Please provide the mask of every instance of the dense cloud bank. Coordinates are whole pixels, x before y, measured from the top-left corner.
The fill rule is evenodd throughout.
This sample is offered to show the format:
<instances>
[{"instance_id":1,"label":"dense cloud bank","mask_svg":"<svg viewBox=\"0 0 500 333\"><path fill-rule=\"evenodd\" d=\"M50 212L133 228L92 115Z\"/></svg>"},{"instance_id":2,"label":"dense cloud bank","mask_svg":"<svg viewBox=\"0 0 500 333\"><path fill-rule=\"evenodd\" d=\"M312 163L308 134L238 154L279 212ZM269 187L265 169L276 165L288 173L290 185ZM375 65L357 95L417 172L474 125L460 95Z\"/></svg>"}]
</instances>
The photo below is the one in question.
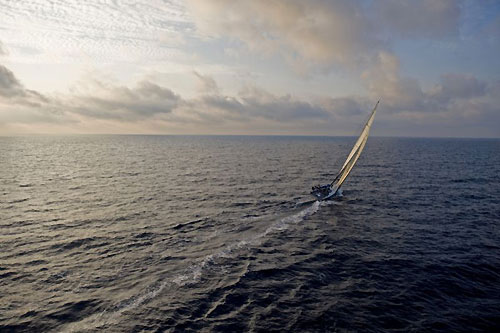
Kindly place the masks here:
<instances>
[{"instance_id":1,"label":"dense cloud bank","mask_svg":"<svg viewBox=\"0 0 500 333\"><path fill-rule=\"evenodd\" d=\"M387 54L382 54L377 67L365 73L366 81L370 83L368 88L373 98L356 96L338 98L320 97L308 101L295 98L290 95L279 96L254 86L243 86L235 97L221 94L214 79L206 75L195 74L206 89L194 98L184 98L170 89L146 80L138 82L134 87L119 86L96 81L87 82L85 92L49 97L25 88L12 72L4 66L0 66L0 121L15 124L67 124L78 127L78 123L88 123L94 121L110 121L127 124L150 122L155 125L156 131L161 133L163 129L176 129L180 132L203 133L212 133L215 129L222 133L234 133L232 129L240 129L245 133L263 134L282 133L288 130L299 130L301 134L324 134L337 135L354 134L372 107L376 97L380 97L381 103L377 126L380 132L396 129L392 134L417 136L423 127L444 127L434 135L446 134L446 127L455 130L461 126L467 136L467 126L474 128L482 126L490 130L483 135L494 136L500 133L489 124L500 119L498 109L500 86L499 82L484 82L470 75L458 74L445 74L435 86L425 92L415 80L399 77L397 59ZM405 130L396 130L399 126Z\"/></svg>"}]
</instances>

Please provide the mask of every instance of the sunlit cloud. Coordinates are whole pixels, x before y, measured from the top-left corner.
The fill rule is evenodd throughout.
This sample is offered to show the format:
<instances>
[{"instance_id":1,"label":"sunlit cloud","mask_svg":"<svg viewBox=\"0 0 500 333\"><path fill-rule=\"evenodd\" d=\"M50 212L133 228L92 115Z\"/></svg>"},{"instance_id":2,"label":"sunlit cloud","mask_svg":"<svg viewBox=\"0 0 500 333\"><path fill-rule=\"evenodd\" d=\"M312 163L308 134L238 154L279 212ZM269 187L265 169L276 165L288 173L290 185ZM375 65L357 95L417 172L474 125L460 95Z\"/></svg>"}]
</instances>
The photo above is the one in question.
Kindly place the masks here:
<instances>
[{"instance_id":1,"label":"sunlit cloud","mask_svg":"<svg viewBox=\"0 0 500 333\"><path fill-rule=\"evenodd\" d=\"M220 131L234 134L235 129L246 134L259 134L286 133L293 131L297 134L327 134L333 131L339 135L353 134L372 106L371 98L356 96L338 98L318 97L312 100L304 100L288 95L278 95L254 86L242 86L237 96L228 96L216 91L206 90L202 95L192 98L185 98L166 87L144 80L131 87L115 85L94 80L86 83L85 89L76 89L75 94L46 97L34 91L26 89L8 69L3 67L1 73L2 91L7 92L0 97L0 104L5 103L12 105L0 111L0 119L19 125L30 125L43 131L49 125L63 125L67 132L78 131L82 125L94 122L108 124L107 129L113 128L115 132L146 129L154 130L158 133L207 133L214 134ZM474 77L457 74L445 74L439 83L426 92L417 85L404 84L405 80L396 75L392 77L372 77L381 82L387 79L386 90L378 93L384 97L384 113L380 114L378 127L383 129L413 124L416 132L423 126L433 126L444 121L456 127L463 126L464 121L475 126L485 126L493 119L500 120L498 109L500 85L481 81ZM389 57L381 66L392 66ZM114 122L119 125L115 128L110 125ZM16 99L16 103L9 103L11 99Z\"/></svg>"},{"instance_id":2,"label":"sunlit cloud","mask_svg":"<svg viewBox=\"0 0 500 333\"><path fill-rule=\"evenodd\" d=\"M200 31L208 36L219 37L226 37L242 41L250 51L267 54L277 53L291 61L299 59L314 65L328 65L332 63L352 64L360 60L369 53L372 47L378 48L380 43L375 34L368 33L372 27L360 7L360 2L354 1L335 1L331 2L321 1L269 1L259 0L255 1L207 0L189 0L188 3Z\"/></svg>"},{"instance_id":3,"label":"sunlit cloud","mask_svg":"<svg viewBox=\"0 0 500 333\"><path fill-rule=\"evenodd\" d=\"M218 94L219 92L219 88L215 80L210 76L201 74L196 71L193 71L193 73L199 81L199 86L198 90L202 93L207 93Z\"/></svg>"},{"instance_id":4,"label":"sunlit cloud","mask_svg":"<svg viewBox=\"0 0 500 333\"><path fill-rule=\"evenodd\" d=\"M88 133L267 134L307 134L338 135L353 134L376 101L381 100L375 135L456 136L500 136L496 123L499 119L499 60L494 55L500 48L496 32L500 16L496 7L487 2L480 4L465 0L411 1L317 0L305 1L179 0L140 2L55 1L49 6L43 1L0 2L0 134L40 132ZM345 81L352 87L347 94L329 87L342 87ZM434 52L414 51L414 45L425 45Z\"/></svg>"},{"instance_id":5,"label":"sunlit cloud","mask_svg":"<svg viewBox=\"0 0 500 333\"><path fill-rule=\"evenodd\" d=\"M1 40L0 42L0 56L3 56L8 55L8 51L4 45L3 44Z\"/></svg>"}]
</instances>

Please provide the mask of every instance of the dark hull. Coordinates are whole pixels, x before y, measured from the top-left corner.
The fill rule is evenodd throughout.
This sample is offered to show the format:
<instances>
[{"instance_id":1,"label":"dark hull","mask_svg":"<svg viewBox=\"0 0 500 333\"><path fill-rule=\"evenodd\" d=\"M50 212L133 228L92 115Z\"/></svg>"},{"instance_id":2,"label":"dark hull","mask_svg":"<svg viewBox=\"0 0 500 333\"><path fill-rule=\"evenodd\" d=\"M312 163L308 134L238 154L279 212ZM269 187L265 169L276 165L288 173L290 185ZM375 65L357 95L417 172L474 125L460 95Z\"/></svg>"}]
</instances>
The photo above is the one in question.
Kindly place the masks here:
<instances>
[{"instance_id":1,"label":"dark hull","mask_svg":"<svg viewBox=\"0 0 500 333\"><path fill-rule=\"evenodd\" d=\"M335 196L337 189L331 188L329 185L328 188L324 188L324 187L317 190L314 190L310 193L316 200L321 201L328 200Z\"/></svg>"}]
</instances>

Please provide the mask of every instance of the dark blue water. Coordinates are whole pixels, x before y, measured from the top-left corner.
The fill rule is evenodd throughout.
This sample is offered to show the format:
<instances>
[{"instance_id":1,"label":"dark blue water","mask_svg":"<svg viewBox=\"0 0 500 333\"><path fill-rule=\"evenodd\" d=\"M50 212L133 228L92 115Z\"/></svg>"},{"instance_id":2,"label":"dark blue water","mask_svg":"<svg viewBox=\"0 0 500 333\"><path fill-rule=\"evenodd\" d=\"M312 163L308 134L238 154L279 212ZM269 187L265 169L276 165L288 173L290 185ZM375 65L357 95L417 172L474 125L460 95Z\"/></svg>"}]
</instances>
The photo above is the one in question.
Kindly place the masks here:
<instances>
[{"instance_id":1,"label":"dark blue water","mask_svg":"<svg viewBox=\"0 0 500 333\"><path fill-rule=\"evenodd\" d=\"M470 332L493 331L500 325L500 140L370 138L361 158L345 184L342 197L334 202L312 202L308 194L312 185L331 180L356 139L350 138L264 137L78 136L69 137L0 137L0 331L135 332L143 331L172 332L210 331L237 332L348 332L415 331Z\"/></svg>"}]
</instances>

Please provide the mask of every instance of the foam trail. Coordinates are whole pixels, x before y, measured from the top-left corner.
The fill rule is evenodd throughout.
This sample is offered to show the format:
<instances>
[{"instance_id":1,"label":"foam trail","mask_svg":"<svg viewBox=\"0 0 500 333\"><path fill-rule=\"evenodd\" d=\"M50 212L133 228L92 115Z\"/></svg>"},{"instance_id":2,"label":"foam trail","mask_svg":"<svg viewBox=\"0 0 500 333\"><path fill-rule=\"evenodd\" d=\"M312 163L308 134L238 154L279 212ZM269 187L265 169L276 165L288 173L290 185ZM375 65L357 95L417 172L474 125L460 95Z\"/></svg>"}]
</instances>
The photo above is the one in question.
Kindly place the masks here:
<instances>
[{"instance_id":1,"label":"foam trail","mask_svg":"<svg viewBox=\"0 0 500 333\"><path fill-rule=\"evenodd\" d=\"M141 305L145 302L155 297L168 286L175 285L181 287L199 281L202 276L203 271L215 263L216 259L226 257L230 257L233 252L244 247L257 246L262 238L273 232L286 230L290 224L295 224L300 222L317 212L322 205L329 204L325 202L314 201L316 202L295 214L286 217L281 219L270 226L264 231L252 237L248 240L244 240L228 245L216 253L205 256L200 262L189 267L186 273L171 278L167 278L162 281L158 281L153 287L143 294L135 297L131 297L110 311L104 311L90 316L79 322L73 323L66 327L64 330L72 332L84 329L97 328L104 325L115 323L123 312L133 309Z\"/></svg>"},{"instance_id":2,"label":"foam trail","mask_svg":"<svg viewBox=\"0 0 500 333\"><path fill-rule=\"evenodd\" d=\"M113 309L109 310L105 310L99 313L90 316L78 322L72 323L65 327L63 331L74 332L78 332L82 330L94 329L111 324L116 323L122 313L128 310L136 308L148 300L157 296L166 286L170 284L170 280L164 280L159 285L159 286L143 294L136 297L133 297L121 303Z\"/></svg>"},{"instance_id":3,"label":"foam trail","mask_svg":"<svg viewBox=\"0 0 500 333\"><path fill-rule=\"evenodd\" d=\"M272 225L263 232L258 238L260 238L274 231L287 229L289 224L293 223L297 223L301 221L305 218L317 212L321 204L319 201L315 201L312 205L302 210L296 214L286 217L282 219L278 222Z\"/></svg>"},{"instance_id":4,"label":"foam trail","mask_svg":"<svg viewBox=\"0 0 500 333\"><path fill-rule=\"evenodd\" d=\"M227 246L218 252L207 256L198 264L191 266L190 270L188 273L180 275L172 280L173 282L180 286L181 286L198 281L202 275L202 271L214 263L215 259L225 257L229 257L233 251L246 247L258 245L260 240L264 237L273 232L286 230L290 224L294 224L303 220L307 217L317 212L322 204L318 201L315 201L312 205L304 209L293 215L283 218L269 227L264 231L252 237L248 240L244 240Z\"/></svg>"}]
</instances>

